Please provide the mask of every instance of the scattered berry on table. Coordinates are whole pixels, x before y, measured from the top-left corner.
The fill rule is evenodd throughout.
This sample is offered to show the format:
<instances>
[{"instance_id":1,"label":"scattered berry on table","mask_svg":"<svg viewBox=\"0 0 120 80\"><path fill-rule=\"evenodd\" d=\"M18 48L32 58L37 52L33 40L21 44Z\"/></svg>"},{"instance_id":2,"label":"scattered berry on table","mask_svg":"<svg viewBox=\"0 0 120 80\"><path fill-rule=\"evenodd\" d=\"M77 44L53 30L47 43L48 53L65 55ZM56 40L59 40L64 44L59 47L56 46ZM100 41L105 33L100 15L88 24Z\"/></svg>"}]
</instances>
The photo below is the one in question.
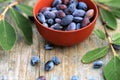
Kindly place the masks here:
<instances>
[{"instance_id":1,"label":"scattered berry on table","mask_svg":"<svg viewBox=\"0 0 120 80\"><path fill-rule=\"evenodd\" d=\"M60 64L60 59L58 57L54 56L52 59L53 63L56 65Z\"/></svg>"},{"instance_id":2,"label":"scattered berry on table","mask_svg":"<svg viewBox=\"0 0 120 80\"><path fill-rule=\"evenodd\" d=\"M103 61L95 61L93 64L93 68L96 69L98 69L102 67L103 65Z\"/></svg>"},{"instance_id":3,"label":"scattered berry on table","mask_svg":"<svg viewBox=\"0 0 120 80\"><path fill-rule=\"evenodd\" d=\"M53 61L47 61L49 62L45 63L45 71L49 71L53 69L54 68L54 64Z\"/></svg>"},{"instance_id":4,"label":"scattered berry on table","mask_svg":"<svg viewBox=\"0 0 120 80\"><path fill-rule=\"evenodd\" d=\"M69 15L65 16L63 19L62 17L61 25L65 26L70 24L73 20L73 16L72 15Z\"/></svg>"},{"instance_id":5,"label":"scattered berry on table","mask_svg":"<svg viewBox=\"0 0 120 80\"><path fill-rule=\"evenodd\" d=\"M38 13L37 17L38 19L41 23L45 23L46 22L45 17L42 13Z\"/></svg>"},{"instance_id":6,"label":"scattered berry on table","mask_svg":"<svg viewBox=\"0 0 120 80\"><path fill-rule=\"evenodd\" d=\"M88 10L86 9L88 9L87 4L83 2L79 2L78 5L78 9Z\"/></svg>"},{"instance_id":7,"label":"scattered berry on table","mask_svg":"<svg viewBox=\"0 0 120 80\"><path fill-rule=\"evenodd\" d=\"M116 50L120 50L120 45L112 44L113 48Z\"/></svg>"},{"instance_id":8,"label":"scattered berry on table","mask_svg":"<svg viewBox=\"0 0 120 80\"><path fill-rule=\"evenodd\" d=\"M5 75L3 75L1 80L8 80L7 76Z\"/></svg>"},{"instance_id":9,"label":"scattered berry on table","mask_svg":"<svg viewBox=\"0 0 120 80\"><path fill-rule=\"evenodd\" d=\"M71 80L80 80L79 77L80 76L72 76Z\"/></svg>"},{"instance_id":10,"label":"scattered berry on table","mask_svg":"<svg viewBox=\"0 0 120 80\"><path fill-rule=\"evenodd\" d=\"M40 60L41 59L37 56L33 56L31 59L31 65L34 66L38 64Z\"/></svg>"},{"instance_id":11,"label":"scattered berry on table","mask_svg":"<svg viewBox=\"0 0 120 80\"><path fill-rule=\"evenodd\" d=\"M94 77L90 77L89 80L96 80Z\"/></svg>"},{"instance_id":12,"label":"scattered berry on table","mask_svg":"<svg viewBox=\"0 0 120 80\"><path fill-rule=\"evenodd\" d=\"M36 79L37 80L46 80L46 77L45 76L41 76Z\"/></svg>"},{"instance_id":13,"label":"scattered berry on table","mask_svg":"<svg viewBox=\"0 0 120 80\"><path fill-rule=\"evenodd\" d=\"M96 80L95 77L94 77L90 75L88 78L88 80Z\"/></svg>"},{"instance_id":14,"label":"scattered berry on table","mask_svg":"<svg viewBox=\"0 0 120 80\"><path fill-rule=\"evenodd\" d=\"M53 45L49 44L45 44L44 47L45 50L52 50L53 49Z\"/></svg>"}]
</instances>

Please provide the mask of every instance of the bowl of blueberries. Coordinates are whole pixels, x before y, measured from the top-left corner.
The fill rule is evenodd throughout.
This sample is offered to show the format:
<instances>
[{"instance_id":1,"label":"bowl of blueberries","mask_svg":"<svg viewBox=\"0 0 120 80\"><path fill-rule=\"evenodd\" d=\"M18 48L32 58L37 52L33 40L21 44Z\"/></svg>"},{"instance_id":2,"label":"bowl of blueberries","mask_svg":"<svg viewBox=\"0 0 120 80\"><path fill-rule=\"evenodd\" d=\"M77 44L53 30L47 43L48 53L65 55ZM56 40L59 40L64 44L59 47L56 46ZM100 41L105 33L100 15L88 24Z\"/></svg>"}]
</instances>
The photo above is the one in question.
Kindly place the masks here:
<instances>
[{"instance_id":1,"label":"bowl of blueberries","mask_svg":"<svg viewBox=\"0 0 120 80\"><path fill-rule=\"evenodd\" d=\"M42 36L44 39L53 44L61 46L71 46L79 43L83 41L87 38L88 38L92 31L93 31L96 21L96 20L98 16L98 10L96 6L92 0L38 0L35 5L33 11L35 21L37 28L39 32Z\"/></svg>"}]
</instances>

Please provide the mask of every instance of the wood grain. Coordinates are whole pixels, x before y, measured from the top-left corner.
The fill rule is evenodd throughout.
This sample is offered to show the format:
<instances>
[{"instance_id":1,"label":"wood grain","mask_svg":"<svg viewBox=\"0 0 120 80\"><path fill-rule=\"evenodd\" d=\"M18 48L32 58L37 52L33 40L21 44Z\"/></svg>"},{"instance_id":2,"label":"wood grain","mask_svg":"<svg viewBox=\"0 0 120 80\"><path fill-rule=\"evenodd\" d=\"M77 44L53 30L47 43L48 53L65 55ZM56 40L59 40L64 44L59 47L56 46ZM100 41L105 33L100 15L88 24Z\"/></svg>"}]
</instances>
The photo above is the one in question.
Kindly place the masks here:
<instances>
[{"instance_id":1,"label":"wood grain","mask_svg":"<svg viewBox=\"0 0 120 80\"><path fill-rule=\"evenodd\" d=\"M5 75L8 77L8 80L37 80L35 79L39 76L46 76L47 80L70 80L70 78L74 75L78 75L80 78L80 80L89 80L90 77L94 77L95 79L96 80L104 80L103 76L103 72L102 70L103 68L97 70L92 68L93 64L94 63L88 64L83 64L81 61L82 56L88 51L95 48L100 47L107 44L107 43L97 38L95 34L93 32L90 36L90 37L83 42L71 47L60 47L56 46L53 50L49 51L44 50L44 48L43 47L46 42L41 36L38 32L34 24L33 27L33 44L30 46L25 43L23 39L19 33L18 34L18 39L15 46L14 47L11 51L6 52L1 49L0 50L0 80L1 80L2 76ZM60 58L61 59L61 63L59 66L55 66L55 67L52 71L48 72L45 72L44 69L44 64L54 56L56 56ZM40 58L40 64L34 67L30 65L30 61L32 56L35 56L33 55L38 55ZM110 60L112 55L111 51L109 51L109 54L105 57L100 60L102 60L106 63L105 64ZM116 31L112 31L108 29L108 31L111 36L115 33L120 31L120 20L118 20L118 28ZM95 28L103 30L103 27L98 17L98 19ZM33 6L32 0L27 0L30 2L25 1L29 4ZM120 53L120 51L117 52Z\"/></svg>"}]
</instances>

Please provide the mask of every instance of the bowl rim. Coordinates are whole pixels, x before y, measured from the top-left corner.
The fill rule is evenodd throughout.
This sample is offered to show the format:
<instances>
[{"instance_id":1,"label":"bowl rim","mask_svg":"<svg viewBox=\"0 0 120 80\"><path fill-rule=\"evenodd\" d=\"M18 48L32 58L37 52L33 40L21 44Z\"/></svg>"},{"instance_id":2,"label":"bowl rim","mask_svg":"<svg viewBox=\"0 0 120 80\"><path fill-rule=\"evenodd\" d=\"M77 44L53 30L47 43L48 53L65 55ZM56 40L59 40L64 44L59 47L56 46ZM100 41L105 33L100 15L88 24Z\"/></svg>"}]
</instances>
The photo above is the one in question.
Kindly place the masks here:
<instances>
[{"instance_id":1,"label":"bowl rim","mask_svg":"<svg viewBox=\"0 0 120 80\"><path fill-rule=\"evenodd\" d=\"M86 26L82 28L81 29L68 31L56 30L46 27L42 24L39 22L35 14L35 9L36 11L37 5L38 5L40 0L38 0L35 4L34 8L33 9L33 16L35 20L36 22L37 20L37 23L41 25L41 27L45 27L44 28L49 30L52 31L60 33L68 33L81 31L88 28L97 20L98 14L98 9L95 3L91 0L88 0L94 5L96 13L94 18L93 21Z\"/></svg>"}]
</instances>

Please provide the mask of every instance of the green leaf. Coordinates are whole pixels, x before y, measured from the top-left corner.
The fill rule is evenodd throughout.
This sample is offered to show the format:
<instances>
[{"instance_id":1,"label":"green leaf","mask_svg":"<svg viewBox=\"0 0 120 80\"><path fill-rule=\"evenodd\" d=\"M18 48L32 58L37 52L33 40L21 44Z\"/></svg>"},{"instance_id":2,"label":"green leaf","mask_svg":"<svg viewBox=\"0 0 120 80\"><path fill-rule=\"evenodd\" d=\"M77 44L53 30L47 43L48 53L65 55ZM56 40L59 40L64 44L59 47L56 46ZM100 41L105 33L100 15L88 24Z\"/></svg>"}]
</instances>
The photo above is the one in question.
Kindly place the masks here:
<instances>
[{"instance_id":1,"label":"green leaf","mask_svg":"<svg viewBox=\"0 0 120 80\"><path fill-rule=\"evenodd\" d=\"M102 9L100 9L101 15L104 21L107 22L107 27L113 29L113 30L117 29L117 22L114 15L110 12L106 10Z\"/></svg>"},{"instance_id":2,"label":"green leaf","mask_svg":"<svg viewBox=\"0 0 120 80\"><path fill-rule=\"evenodd\" d=\"M0 0L0 2L10 1L12 0Z\"/></svg>"},{"instance_id":3,"label":"green leaf","mask_svg":"<svg viewBox=\"0 0 120 80\"><path fill-rule=\"evenodd\" d=\"M89 63L93 61L103 57L107 54L109 47L110 46L103 46L105 47L98 48L88 52L83 56L82 61L84 63Z\"/></svg>"},{"instance_id":4,"label":"green leaf","mask_svg":"<svg viewBox=\"0 0 120 80\"><path fill-rule=\"evenodd\" d=\"M118 18L120 18L120 10L118 9L112 9L112 11L113 15L117 17Z\"/></svg>"},{"instance_id":5,"label":"green leaf","mask_svg":"<svg viewBox=\"0 0 120 80\"><path fill-rule=\"evenodd\" d=\"M16 24L23 34L28 44L32 44L33 43L32 36L33 32L32 34L32 27L28 19L27 19L21 14L12 8L10 10L11 16L16 23Z\"/></svg>"},{"instance_id":6,"label":"green leaf","mask_svg":"<svg viewBox=\"0 0 120 80\"><path fill-rule=\"evenodd\" d=\"M32 7L28 6L24 4L20 4L18 5L17 5L23 13L27 14L29 16L33 16L32 9L33 11Z\"/></svg>"},{"instance_id":7,"label":"green leaf","mask_svg":"<svg viewBox=\"0 0 120 80\"><path fill-rule=\"evenodd\" d=\"M120 57L116 56L114 56L104 68L104 75L106 79L107 80L119 80L120 78Z\"/></svg>"},{"instance_id":8,"label":"green leaf","mask_svg":"<svg viewBox=\"0 0 120 80\"><path fill-rule=\"evenodd\" d=\"M113 44L120 45L120 33L117 33L112 36Z\"/></svg>"},{"instance_id":9,"label":"green leaf","mask_svg":"<svg viewBox=\"0 0 120 80\"><path fill-rule=\"evenodd\" d=\"M8 50L12 49L12 48L14 45L16 41L16 34L14 29L7 21L3 20L1 20L0 23L0 45L4 50Z\"/></svg>"},{"instance_id":10,"label":"green leaf","mask_svg":"<svg viewBox=\"0 0 120 80\"><path fill-rule=\"evenodd\" d=\"M103 3L112 1L110 0L94 0L97 2Z\"/></svg>"},{"instance_id":11,"label":"green leaf","mask_svg":"<svg viewBox=\"0 0 120 80\"><path fill-rule=\"evenodd\" d=\"M120 8L120 0L111 0L107 2L104 2L105 5L116 8Z\"/></svg>"},{"instance_id":12,"label":"green leaf","mask_svg":"<svg viewBox=\"0 0 120 80\"><path fill-rule=\"evenodd\" d=\"M98 29L94 30L94 33L101 39L105 40L106 36L104 32Z\"/></svg>"}]
</instances>

